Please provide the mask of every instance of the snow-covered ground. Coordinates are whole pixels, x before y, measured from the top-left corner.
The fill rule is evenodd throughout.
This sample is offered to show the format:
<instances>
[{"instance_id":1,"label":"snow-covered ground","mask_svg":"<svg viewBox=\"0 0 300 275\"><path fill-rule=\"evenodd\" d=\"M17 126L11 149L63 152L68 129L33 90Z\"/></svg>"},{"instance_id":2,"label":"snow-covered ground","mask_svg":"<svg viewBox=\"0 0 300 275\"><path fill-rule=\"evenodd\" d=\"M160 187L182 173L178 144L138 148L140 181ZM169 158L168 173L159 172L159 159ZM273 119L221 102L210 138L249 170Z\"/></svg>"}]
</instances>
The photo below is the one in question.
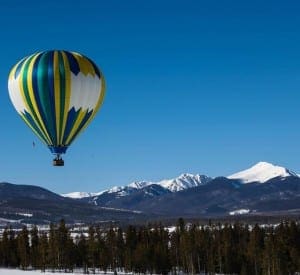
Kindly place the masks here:
<instances>
[{"instance_id":1,"label":"snow-covered ground","mask_svg":"<svg viewBox=\"0 0 300 275\"><path fill-rule=\"evenodd\" d=\"M53 273L49 271L44 272L38 271L26 271L15 269L8 269L0 268L0 274L3 275L36 275L40 274L47 275L71 275L69 274L83 275L84 273L80 271L76 271L72 273L58 272ZM123 275L138 274L136 273L126 273L117 271L117 274L119 275ZM102 272L102 273L97 272L94 274L106 274L110 275L115 273L107 271L106 273ZM185 273L179 272L176 274L181 275L185 275ZM215 273L217 274L215 275L225 275L223 274ZM206 274L202 273L198 275L204 275ZM88 274L93 274L90 270L90 273Z\"/></svg>"},{"instance_id":2,"label":"snow-covered ground","mask_svg":"<svg viewBox=\"0 0 300 275\"><path fill-rule=\"evenodd\" d=\"M40 270L34 271L25 271L17 269L12 269L0 268L0 274L3 275L36 275L40 274L47 275L56 275L54 274L62 275L66 275L75 274L80 275L85 274L81 271L83 270L77 270L72 273L58 272L58 271L54 273L50 272L51 271L41 272ZM114 274L114 272L111 272L107 271L106 273L102 272L101 273L97 272L95 273L98 274ZM125 275L134 274L132 273L127 273L119 272L118 270L117 274L120 275L122 275L127 274ZM94 274L92 273L90 272L90 274Z\"/></svg>"}]
</instances>

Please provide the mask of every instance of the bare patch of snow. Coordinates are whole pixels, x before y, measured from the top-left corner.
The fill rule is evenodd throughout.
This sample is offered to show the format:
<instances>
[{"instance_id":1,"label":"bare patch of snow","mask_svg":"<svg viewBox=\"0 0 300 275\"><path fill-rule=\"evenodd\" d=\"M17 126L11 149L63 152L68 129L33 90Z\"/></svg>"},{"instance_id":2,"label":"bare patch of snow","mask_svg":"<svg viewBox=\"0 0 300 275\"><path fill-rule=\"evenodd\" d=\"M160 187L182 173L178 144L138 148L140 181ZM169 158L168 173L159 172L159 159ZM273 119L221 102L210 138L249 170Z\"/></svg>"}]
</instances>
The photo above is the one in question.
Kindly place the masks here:
<instances>
[{"instance_id":1,"label":"bare patch of snow","mask_svg":"<svg viewBox=\"0 0 300 275\"><path fill-rule=\"evenodd\" d=\"M250 210L248 209L240 209L236 210L229 212L229 215L241 215L250 213Z\"/></svg>"},{"instance_id":2,"label":"bare patch of snow","mask_svg":"<svg viewBox=\"0 0 300 275\"><path fill-rule=\"evenodd\" d=\"M34 215L31 213L16 213L14 214L26 217L31 217Z\"/></svg>"},{"instance_id":3,"label":"bare patch of snow","mask_svg":"<svg viewBox=\"0 0 300 275\"><path fill-rule=\"evenodd\" d=\"M61 195L61 196L66 197L72 198L75 199L79 199L81 198L94 196L94 193L86 192L70 192L72 193L62 194Z\"/></svg>"},{"instance_id":4,"label":"bare patch of snow","mask_svg":"<svg viewBox=\"0 0 300 275\"><path fill-rule=\"evenodd\" d=\"M124 209L118 208L104 207L100 207L103 209L117 211L132 213L141 214L142 212L143 211L134 210Z\"/></svg>"}]
</instances>

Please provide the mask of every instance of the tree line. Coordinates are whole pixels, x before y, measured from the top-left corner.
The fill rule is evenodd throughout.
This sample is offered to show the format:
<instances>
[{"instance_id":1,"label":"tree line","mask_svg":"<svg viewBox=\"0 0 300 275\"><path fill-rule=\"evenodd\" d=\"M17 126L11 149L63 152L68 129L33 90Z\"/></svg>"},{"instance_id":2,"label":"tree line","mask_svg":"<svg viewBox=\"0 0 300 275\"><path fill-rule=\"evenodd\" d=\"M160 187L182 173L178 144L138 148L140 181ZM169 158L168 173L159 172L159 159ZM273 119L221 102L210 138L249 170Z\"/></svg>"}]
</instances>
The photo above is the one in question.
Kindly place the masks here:
<instances>
[{"instance_id":1,"label":"tree line","mask_svg":"<svg viewBox=\"0 0 300 275\"><path fill-rule=\"evenodd\" d=\"M40 232L35 226L29 231L25 225L18 233L11 228L5 229L0 240L0 267L15 267L24 269L57 270L72 271L76 268L81 268L87 273L94 273L100 270L105 271L123 271L140 273L171 274L182 272L189 274L203 273L212 274L216 273L231 274L294 274L300 271L300 225L293 221L281 223L277 226L264 228L257 225L251 228L247 225L237 223L233 224L199 226L195 224L186 225L183 219L179 219L176 228L171 231L158 224L143 226L128 226L124 228L115 228L103 229L97 226L90 226L87 233L73 238L71 237L70 230L62 220L58 225L51 224L49 232Z\"/></svg>"}]
</instances>

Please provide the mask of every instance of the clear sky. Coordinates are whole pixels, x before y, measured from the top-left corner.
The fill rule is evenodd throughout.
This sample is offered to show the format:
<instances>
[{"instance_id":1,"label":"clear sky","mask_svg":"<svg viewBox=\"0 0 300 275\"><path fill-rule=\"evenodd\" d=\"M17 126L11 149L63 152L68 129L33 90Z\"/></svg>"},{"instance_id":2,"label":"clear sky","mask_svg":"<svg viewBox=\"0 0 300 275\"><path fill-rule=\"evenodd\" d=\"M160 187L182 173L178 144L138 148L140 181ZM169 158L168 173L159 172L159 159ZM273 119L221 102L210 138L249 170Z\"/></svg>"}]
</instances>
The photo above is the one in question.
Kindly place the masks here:
<instances>
[{"instance_id":1,"label":"clear sky","mask_svg":"<svg viewBox=\"0 0 300 275\"><path fill-rule=\"evenodd\" d=\"M175 177L184 172L206 174L210 176L228 175L263 160L284 166L300 172L300 2L296 1L161 1L124 1L72 0L32 1L2 0L0 8L0 89L0 116L1 130L0 180L14 183L39 185L59 193L75 191L99 191L115 185L124 185L136 180L156 180ZM35 52L49 49L62 49L76 51L88 56L96 62L104 73L107 84L107 93L102 109L87 129L72 145L65 156L65 167L52 167L52 154L35 136L16 113L9 99L7 88L7 78L10 68L21 58Z\"/></svg>"}]
</instances>

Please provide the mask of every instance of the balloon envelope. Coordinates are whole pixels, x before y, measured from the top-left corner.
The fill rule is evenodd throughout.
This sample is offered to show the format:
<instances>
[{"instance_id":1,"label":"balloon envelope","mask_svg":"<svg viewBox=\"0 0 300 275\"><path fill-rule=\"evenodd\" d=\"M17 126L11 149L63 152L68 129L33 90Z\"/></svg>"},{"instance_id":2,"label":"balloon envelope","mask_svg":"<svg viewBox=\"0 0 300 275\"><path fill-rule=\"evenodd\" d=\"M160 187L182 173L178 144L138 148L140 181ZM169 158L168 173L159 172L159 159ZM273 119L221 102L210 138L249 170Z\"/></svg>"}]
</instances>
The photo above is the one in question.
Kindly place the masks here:
<instances>
[{"instance_id":1,"label":"balloon envelope","mask_svg":"<svg viewBox=\"0 0 300 275\"><path fill-rule=\"evenodd\" d=\"M105 84L104 77L95 63L88 58L78 53L66 51L51 50L37 53L24 58L13 67L9 75L8 86L10 98L16 110L25 122L44 143L48 146L52 153L59 155L65 153L68 147L78 135L92 120L102 104L105 92Z\"/></svg>"}]
</instances>

